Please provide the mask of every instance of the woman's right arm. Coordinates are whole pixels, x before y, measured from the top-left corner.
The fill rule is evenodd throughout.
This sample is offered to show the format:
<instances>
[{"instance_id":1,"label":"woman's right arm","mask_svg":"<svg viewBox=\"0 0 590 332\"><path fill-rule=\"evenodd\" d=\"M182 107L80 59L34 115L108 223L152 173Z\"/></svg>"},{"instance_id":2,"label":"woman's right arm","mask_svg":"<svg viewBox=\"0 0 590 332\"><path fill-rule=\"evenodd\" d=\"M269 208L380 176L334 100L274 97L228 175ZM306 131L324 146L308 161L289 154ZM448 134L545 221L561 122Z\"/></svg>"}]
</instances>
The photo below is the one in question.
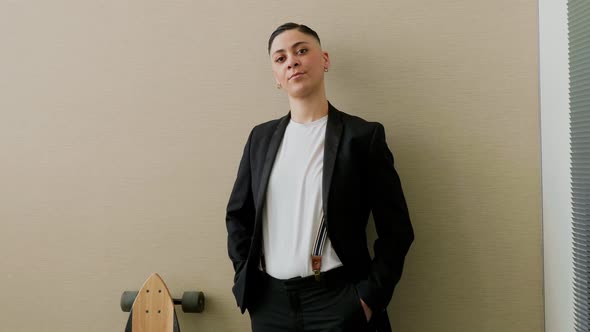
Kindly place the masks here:
<instances>
[{"instance_id":1,"label":"woman's right arm","mask_svg":"<svg viewBox=\"0 0 590 332\"><path fill-rule=\"evenodd\" d=\"M252 190L252 182L250 156L250 148L252 136L251 132L244 148L237 175L227 206L226 213L226 225L228 233L227 243L229 256L233 264L234 270L237 274L242 269L247 259L254 230L255 214L255 208Z\"/></svg>"}]
</instances>

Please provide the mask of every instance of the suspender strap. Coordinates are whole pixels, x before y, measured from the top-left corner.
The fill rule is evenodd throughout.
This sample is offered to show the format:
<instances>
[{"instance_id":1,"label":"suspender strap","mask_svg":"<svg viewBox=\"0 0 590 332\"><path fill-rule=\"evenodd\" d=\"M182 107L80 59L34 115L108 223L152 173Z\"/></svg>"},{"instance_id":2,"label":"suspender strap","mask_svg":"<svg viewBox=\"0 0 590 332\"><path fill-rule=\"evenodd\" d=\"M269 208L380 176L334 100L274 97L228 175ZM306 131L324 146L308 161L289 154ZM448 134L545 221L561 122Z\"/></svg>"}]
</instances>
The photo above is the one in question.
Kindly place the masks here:
<instances>
[{"instance_id":1,"label":"suspender strap","mask_svg":"<svg viewBox=\"0 0 590 332\"><path fill-rule=\"evenodd\" d=\"M325 244L327 236L327 227L325 222L325 218L323 210L321 212L321 219L317 235L314 244L311 257L312 265L312 269L314 273L316 281L320 281L321 277L321 272L322 254ZM263 271L266 270L266 267L264 255L264 247L262 244L260 262L260 266Z\"/></svg>"},{"instance_id":2,"label":"suspender strap","mask_svg":"<svg viewBox=\"0 0 590 332\"><path fill-rule=\"evenodd\" d=\"M320 277L322 258L322 254L324 246L326 241L327 233L327 227L325 221L325 217L322 209L321 215L321 219L319 228L316 237L313 249L311 258L312 264L312 269L314 273L316 281L320 281Z\"/></svg>"}]
</instances>

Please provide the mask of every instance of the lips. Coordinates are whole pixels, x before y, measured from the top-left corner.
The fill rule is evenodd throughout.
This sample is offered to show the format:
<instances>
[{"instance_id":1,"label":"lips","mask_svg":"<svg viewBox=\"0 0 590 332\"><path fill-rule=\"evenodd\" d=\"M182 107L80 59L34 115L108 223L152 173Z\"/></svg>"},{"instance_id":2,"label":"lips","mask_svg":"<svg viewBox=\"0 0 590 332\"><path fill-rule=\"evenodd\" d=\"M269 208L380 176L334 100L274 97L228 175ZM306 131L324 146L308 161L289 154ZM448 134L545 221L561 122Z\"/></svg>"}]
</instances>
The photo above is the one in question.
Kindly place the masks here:
<instances>
[{"instance_id":1,"label":"lips","mask_svg":"<svg viewBox=\"0 0 590 332\"><path fill-rule=\"evenodd\" d=\"M300 72L296 73L290 76L289 79L290 80L293 78L297 77L305 73L303 72Z\"/></svg>"}]
</instances>

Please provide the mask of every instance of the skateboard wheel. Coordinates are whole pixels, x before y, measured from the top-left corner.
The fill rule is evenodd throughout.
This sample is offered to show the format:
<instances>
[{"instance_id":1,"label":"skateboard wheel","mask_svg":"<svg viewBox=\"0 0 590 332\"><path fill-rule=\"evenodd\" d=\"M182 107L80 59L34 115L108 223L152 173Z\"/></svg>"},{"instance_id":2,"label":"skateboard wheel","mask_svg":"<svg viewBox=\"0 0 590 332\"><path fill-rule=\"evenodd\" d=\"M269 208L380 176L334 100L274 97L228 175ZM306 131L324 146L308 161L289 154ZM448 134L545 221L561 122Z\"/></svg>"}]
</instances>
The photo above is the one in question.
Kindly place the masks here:
<instances>
[{"instance_id":1,"label":"skateboard wheel","mask_svg":"<svg viewBox=\"0 0 590 332\"><path fill-rule=\"evenodd\" d=\"M125 291L122 293L120 305L123 312L130 312L134 302L138 294L138 291Z\"/></svg>"},{"instance_id":2,"label":"skateboard wheel","mask_svg":"<svg viewBox=\"0 0 590 332\"><path fill-rule=\"evenodd\" d=\"M196 291L189 291L183 293L182 302L182 308L183 312L192 313L199 313L204 310L205 300L204 293Z\"/></svg>"}]
</instances>

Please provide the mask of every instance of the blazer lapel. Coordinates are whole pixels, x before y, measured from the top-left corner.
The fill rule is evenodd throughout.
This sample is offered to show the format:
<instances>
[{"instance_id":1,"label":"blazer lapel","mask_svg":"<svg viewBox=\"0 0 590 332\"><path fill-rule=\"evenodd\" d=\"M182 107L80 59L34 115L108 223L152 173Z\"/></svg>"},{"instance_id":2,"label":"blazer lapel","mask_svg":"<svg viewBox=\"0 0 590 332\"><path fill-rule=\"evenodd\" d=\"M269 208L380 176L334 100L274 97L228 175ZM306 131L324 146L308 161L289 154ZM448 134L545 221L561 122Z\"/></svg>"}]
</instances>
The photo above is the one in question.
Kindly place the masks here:
<instances>
[{"instance_id":1,"label":"blazer lapel","mask_svg":"<svg viewBox=\"0 0 590 332\"><path fill-rule=\"evenodd\" d=\"M290 112L280 120L272 135L265 157L263 168L261 175L259 188L257 196L255 220L255 229L252 241L254 244L250 253L250 257L256 257L256 260L249 259L249 261L258 263L258 260L261 255L262 243L261 239L262 233L262 215L270 174L274 164L278 150L284 136L285 131L290 119Z\"/></svg>"},{"instance_id":2,"label":"blazer lapel","mask_svg":"<svg viewBox=\"0 0 590 332\"><path fill-rule=\"evenodd\" d=\"M322 195L324 215L328 224L328 202L333 172L337 155L343 127L340 113L333 105L329 103L329 110L325 138L323 169Z\"/></svg>"},{"instance_id":3,"label":"blazer lapel","mask_svg":"<svg viewBox=\"0 0 590 332\"><path fill-rule=\"evenodd\" d=\"M260 183L256 205L257 224L262 215L262 209L265 199L270 174L275 161L277 152L284 135L287 126L290 120L290 112L280 120L269 143L269 146L265 158L263 169L261 175Z\"/></svg>"}]
</instances>

